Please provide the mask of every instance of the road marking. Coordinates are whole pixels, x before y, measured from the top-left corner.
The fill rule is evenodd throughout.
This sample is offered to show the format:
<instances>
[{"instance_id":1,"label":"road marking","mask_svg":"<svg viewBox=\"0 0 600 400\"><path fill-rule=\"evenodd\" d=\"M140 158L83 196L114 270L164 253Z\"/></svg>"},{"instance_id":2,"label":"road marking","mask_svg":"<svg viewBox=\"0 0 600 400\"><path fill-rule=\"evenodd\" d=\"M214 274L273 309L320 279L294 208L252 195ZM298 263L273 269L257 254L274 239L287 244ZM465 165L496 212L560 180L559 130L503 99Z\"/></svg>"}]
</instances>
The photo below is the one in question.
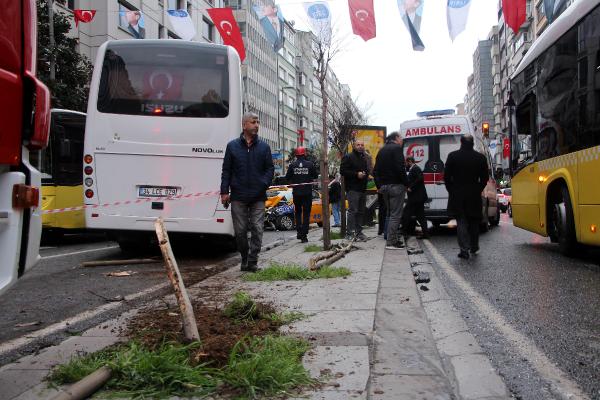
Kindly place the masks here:
<instances>
[{"instance_id":1,"label":"road marking","mask_svg":"<svg viewBox=\"0 0 600 400\"><path fill-rule=\"evenodd\" d=\"M437 262L445 271L463 292L477 309L479 313L489 321L514 347L537 371L541 376L549 382L553 391L563 399L590 399L582 391L577 384L571 380L536 346L534 342L511 327L507 320L464 279L438 251L432 243L428 240L423 241Z\"/></svg>"},{"instance_id":2,"label":"road marking","mask_svg":"<svg viewBox=\"0 0 600 400\"><path fill-rule=\"evenodd\" d=\"M168 282L159 284L145 290L125 297L124 301L109 303L93 310L85 311L77 315L57 323L51 325L45 328L7 342L0 344L0 355L24 346L42 337L56 333L78 323L94 317L108 311L121 307L125 302L135 300L140 297L151 294L154 292L168 287L171 283Z\"/></svg>"},{"instance_id":3,"label":"road marking","mask_svg":"<svg viewBox=\"0 0 600 400\"><path fill-rule=\"evenodd\" d=\"M73 255L81 254L85 253L101 251L106 250L119 248L118 244L115 246L111 246L93 249L91 249L79 251L67 253L48 256L41 257L42 260L50 259L55 258Z\"/></svg>"}]
</instances>

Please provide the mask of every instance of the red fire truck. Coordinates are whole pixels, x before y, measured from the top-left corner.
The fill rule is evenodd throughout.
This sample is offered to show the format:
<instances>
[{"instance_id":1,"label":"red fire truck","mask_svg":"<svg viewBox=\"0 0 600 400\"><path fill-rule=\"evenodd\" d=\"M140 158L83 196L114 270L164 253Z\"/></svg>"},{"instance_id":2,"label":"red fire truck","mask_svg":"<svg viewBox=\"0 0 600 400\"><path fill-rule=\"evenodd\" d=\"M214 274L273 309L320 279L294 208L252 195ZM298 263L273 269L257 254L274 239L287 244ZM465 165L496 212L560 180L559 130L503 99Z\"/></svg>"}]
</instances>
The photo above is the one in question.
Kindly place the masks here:
<instances>
[{"instance_id":1,"label":"red fire truck","mask_svg":"<svg viewBox=\"0 0 600 400\"><path fill-rule=\"evenodd\" d=\"M36 41L37 37L35 0L5 1L0 16L0 275L0 294L4 291L38 261L41 230L40 199L41 176L39 172L30 162L30 155L46 147L48 141L50 114L50 95L47 87L36 78Z\"/></svg>"}]
</instances>

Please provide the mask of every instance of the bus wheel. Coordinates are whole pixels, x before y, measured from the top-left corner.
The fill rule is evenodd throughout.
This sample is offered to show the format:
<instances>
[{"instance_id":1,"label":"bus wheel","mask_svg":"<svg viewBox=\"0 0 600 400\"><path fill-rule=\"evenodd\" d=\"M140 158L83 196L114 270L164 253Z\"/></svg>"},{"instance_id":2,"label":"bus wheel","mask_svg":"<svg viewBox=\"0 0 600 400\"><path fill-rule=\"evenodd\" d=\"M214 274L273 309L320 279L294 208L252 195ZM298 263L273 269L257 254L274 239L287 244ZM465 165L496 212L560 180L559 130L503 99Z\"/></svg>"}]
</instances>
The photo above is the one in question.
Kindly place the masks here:
<instances>
[{"instance_id":1,"label":"bus wheel","mask_svg":"<svg viewBox=\"0 0 600 400\"><path fill-rule=\"evenodd\" d=\"M556 197L554 202L550 211L550 218L549 235L558 242L561 253L569 256L575 252L577 245L575 232L574 219L568 188L562 187L558 196Z\"/></svg>"}]
</instances>

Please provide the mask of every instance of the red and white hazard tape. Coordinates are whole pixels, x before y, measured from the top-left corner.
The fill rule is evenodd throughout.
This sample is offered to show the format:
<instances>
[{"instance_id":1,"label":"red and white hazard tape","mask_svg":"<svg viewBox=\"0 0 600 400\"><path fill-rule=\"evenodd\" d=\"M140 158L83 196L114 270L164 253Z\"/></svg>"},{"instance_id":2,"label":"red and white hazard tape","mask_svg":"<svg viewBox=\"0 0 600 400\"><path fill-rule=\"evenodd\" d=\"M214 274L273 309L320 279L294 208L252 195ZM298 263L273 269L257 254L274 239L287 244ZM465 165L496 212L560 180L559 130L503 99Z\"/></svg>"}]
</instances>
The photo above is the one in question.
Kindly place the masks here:
<instances>
[{"instance_id":1,"label":"red and white hazard tape","mask_svg":"<svg viewBox=\"0 0 600 400\"><path fill-rule=\"evenodd\" d=\"M51 214L82 210L87 209L93 209L107 207L112 207L124 205L137 204L154 201L173 200L177 200L194 198L203 197L216 196L220 195L220 191L203 192L172 196L140 198L135 200L118 201L110 203L97 204L93 205L85 205L73 207L59 208L56 209L42 210L41 214ZM314 185L313 181L308 183L269 186L269 189L307 185Z\"/></svg>"}]
</instances>

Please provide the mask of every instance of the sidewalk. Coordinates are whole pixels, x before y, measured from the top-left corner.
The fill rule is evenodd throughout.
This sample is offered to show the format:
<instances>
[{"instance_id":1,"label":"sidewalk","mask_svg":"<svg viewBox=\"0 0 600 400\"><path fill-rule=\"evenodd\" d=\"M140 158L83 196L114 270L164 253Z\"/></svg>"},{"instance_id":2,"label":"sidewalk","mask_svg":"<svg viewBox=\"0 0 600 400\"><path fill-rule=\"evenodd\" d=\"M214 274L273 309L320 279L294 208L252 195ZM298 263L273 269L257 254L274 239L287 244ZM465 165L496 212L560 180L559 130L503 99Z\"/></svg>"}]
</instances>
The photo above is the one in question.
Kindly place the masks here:
<instances>
[{"instance_id":1,"label":"sidewalk","mask_svg":"<svg viewBox=\"0 0 600 400\"><path fill-rule=\"evenodd\" d=\"M489 400L510 398L508 391L460 317L424 255L408 256L406 250L385 250L385 241L369 228L365 233L372 239L363 243L356 243L357 248L333 265L348 267L353 273L345 278L298 281L248 283L238 279L241 273L235 267L189 288L191 298L206 301L207 292L203 288L218 286L223 288L223 299L238 290L244 290L261 299L272 303L282 310L300 311L307 314L306 318L285 328L286 332L307 338L315 346L306 355L304 361L312 376L327 381L318 391L304 394L301 398L334 400L351 399L484 399ZM68 339L59 345L45 349L36 355L25 357L0 369L0 400L27 400L52 398L58 391L41 382L52 366L65 362L77 352L93 352L118 341L119 328L132 313ZM313 253L304 252L305 245L293 240L262 253L261 264L272 262L306 264ZM420 291L413 277L411 263L418 269L431 273L430 291ZM315 230L309 236L309 244L317 244L322 230ZM417 241L411 241L410 246L418 246ZM167 296L166 301L174 301L173 296Z\"/></svg>"}]
</instances>

